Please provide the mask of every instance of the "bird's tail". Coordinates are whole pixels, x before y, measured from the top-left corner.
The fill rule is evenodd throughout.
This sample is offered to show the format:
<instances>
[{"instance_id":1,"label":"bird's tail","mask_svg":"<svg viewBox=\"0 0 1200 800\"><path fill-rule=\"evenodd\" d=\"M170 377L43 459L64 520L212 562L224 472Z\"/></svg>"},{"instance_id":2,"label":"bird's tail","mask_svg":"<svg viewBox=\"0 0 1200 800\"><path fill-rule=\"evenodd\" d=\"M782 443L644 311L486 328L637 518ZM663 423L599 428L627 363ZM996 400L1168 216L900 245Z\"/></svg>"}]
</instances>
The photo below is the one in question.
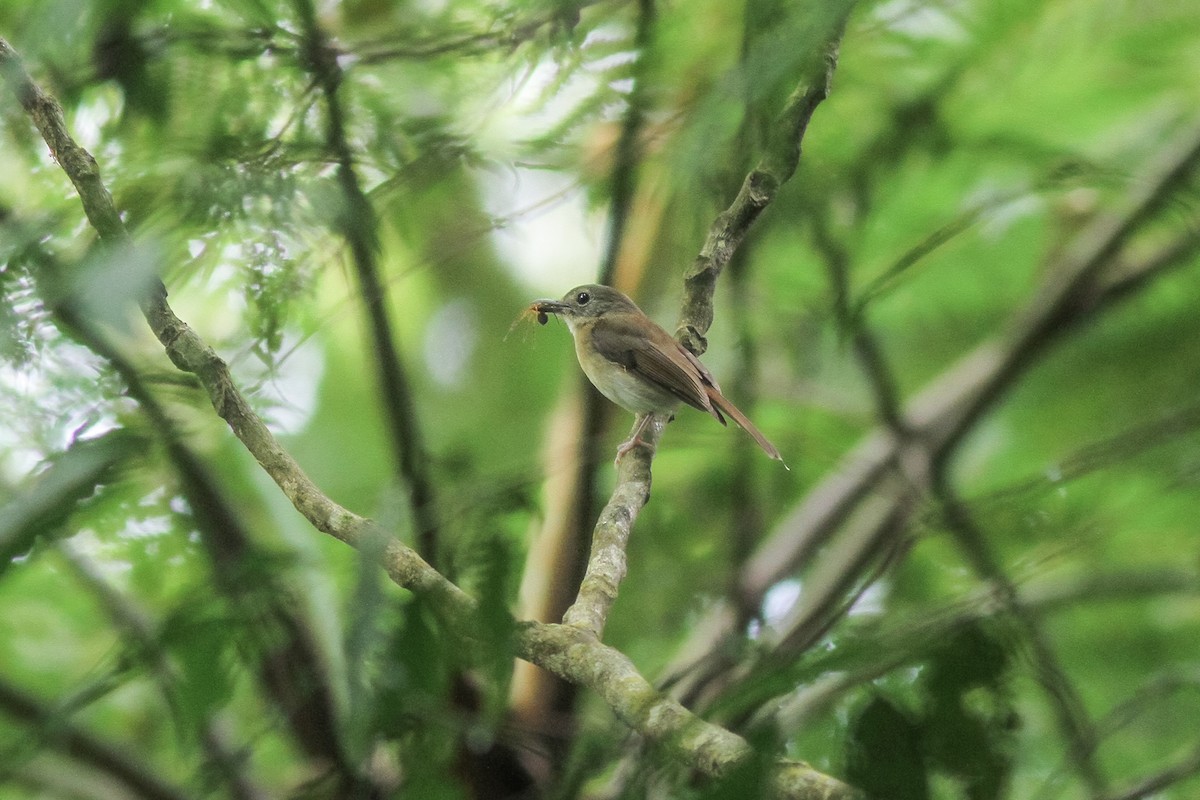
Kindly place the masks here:
<instances>
[{"instance_id":1,"label":"bird's tail","mask_svg":"<svg viewBox=\"0 0 1200 800\"><path fill-rule=\"evenodd\" d=\"M709 398L713 406L726 414L738 424L745 432L749 434L766 454L773 459L784 462L778 450L752 422L730 401L719 392L707 386Z\"/></svg>"}]
</instances>

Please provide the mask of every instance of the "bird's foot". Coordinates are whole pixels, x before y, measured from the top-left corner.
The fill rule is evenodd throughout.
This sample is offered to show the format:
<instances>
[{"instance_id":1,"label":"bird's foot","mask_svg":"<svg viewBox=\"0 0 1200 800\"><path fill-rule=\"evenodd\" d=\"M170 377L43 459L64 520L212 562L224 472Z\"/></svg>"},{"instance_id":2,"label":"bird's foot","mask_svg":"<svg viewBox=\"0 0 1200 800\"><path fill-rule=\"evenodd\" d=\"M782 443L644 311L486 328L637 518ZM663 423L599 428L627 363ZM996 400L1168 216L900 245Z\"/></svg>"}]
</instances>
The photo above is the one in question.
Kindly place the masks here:
<instances>
[{"instance_id":1,"label":"bird's foot","mask_svg":"<svg viewBox=\"0 0 1200 800\"><path fill-rule=\"evenodd\" d=\"M619 466L620 460L629 452L639 446L650 446L646 442L641 439L639 434L622 443L618 448L614 462L614 466Z\"/></svg>"},{"instance_id":2,"label":"bird's foot","mask_svg":"<svg viewBox=\"0 0 1200 800\"><path fill-rule=\"evenodd\" d=\"M622 457L630 451L640 445L650 447L648 443L642 440L641 436L646 427L654 421L654 413L640 415L632 435L629 439L618 447L617 454L614 460L614 466L618 466Z\"/></svg>"}]
</instances>

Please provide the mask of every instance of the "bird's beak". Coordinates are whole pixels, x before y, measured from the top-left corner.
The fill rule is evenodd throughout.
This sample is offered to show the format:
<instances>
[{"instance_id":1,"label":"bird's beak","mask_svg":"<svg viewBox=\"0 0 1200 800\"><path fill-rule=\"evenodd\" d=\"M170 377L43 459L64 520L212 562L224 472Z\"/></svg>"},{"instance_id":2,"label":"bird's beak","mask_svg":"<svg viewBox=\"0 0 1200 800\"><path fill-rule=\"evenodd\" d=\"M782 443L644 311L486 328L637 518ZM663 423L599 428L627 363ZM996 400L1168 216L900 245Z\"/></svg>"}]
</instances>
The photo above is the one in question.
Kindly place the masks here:
<instances>
[{"instance_id":1,"label":"bird's beak","mask_svg":"<svg viewBox=\"0 0 1200 800\"><path fill-rule=\"evenodd\" d=\"M534 311L540 314L552 314L561 315L571 313L572 307L568 304L560 301L548 299L543 299L534 301L531 306Z\"/></svg>"}]
</instances>

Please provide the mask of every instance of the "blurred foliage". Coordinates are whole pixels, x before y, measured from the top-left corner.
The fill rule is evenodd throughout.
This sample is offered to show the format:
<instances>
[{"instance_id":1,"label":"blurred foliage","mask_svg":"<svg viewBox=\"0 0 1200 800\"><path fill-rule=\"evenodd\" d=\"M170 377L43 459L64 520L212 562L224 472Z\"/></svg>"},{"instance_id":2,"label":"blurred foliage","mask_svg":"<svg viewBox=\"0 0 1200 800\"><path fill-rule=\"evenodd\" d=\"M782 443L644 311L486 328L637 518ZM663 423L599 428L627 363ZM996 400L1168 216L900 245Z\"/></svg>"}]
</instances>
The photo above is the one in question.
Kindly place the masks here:
<instances>
[{"instance_id":1,"label":"blurred foliage","mask_svg":"<svg viewBox=\"0 0 1200 800\"><path fill-rule=\"evenodd\" d=\"M576 468L559 431L579 382L568 335L560 326L509 326L526 303L595 277L616 174L629 169L634 191L616 274L652 315L669 324L683 271L760 150L835 6L816 2L424 2L357 0L316 4L344 75L337 90L355 169L375 216L372 241L426 449L447 572L483 602L472 647L454 640L423 601L385 582L362 556L310 529L229 435L197 384L174 370L126 300L149 270L161 273L176 311L219 352L288 449L331 498L414 539L378 395L376 363L343 231L347 209L295 3L272 0L10 0L0 5L0 33L63 106L73 133L94 155L134 238L127 252L98 248L68 183L7 88L0 106L0 791L11 798L268 797L743 797L759 795L769 759L782 752L858 783L879 798L1100 798L1077 768L1022 633L966 557L935 498L919 499L894 561L848 586L837 616L805 652L772 652L770 634L786 614L771 603L810 586L819 567L807 564L750 612L744 637L724 648L729 681L700 707L753 740L761 755L719 782L703 786L639 745L593 697L566 711L553 735L518 730L506 713L524 557L560 489L556 471ZM706 362L786 455L791 473L752 455L745 437L685 410L666 432L630 551L630 569L605 637L654 677L738 583L742 561L879 422L877 403L828 279L834 257L845 263L851 323L870 326L902 399L912 398L983 342L1002 341L1081 230L1138 191L1151 163L1200 104L1200 5L1182 2L860 2L849 19L830 96L812 119L799 171L744 244L737 301L722 282ZM1034 357L996 396L953 454L951 478L1004 572L1022 591L1096 732L1095 767L1112 792L1194 758L1200 701L1200 412L1200 261L1191 251ZM172 431L145 418L109 365L59 325L38 267L58 262L167 412ZM1132 268L1200 226L1192 178L1167 195L1114 266ZM611 414L596 478L601 495L612 484L607 456L628 419ZM535 795L511 756L550 755ZM121 778L99 749L107 746L158 783ZM1200 784L1187 772L1154 796L1192 798ZM636 166L620 163L616 144L632 119Z\"/></svg>"}]
</instances>

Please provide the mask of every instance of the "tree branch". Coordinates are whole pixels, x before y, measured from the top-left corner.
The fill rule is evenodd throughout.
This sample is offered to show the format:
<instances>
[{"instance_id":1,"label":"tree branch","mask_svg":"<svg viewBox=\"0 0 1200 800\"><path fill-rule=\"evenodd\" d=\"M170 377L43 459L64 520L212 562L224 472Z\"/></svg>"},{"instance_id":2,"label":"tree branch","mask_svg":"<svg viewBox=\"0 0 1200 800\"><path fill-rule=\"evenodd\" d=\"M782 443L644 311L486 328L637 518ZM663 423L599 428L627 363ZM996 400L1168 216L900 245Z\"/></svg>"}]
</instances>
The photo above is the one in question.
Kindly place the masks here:
<instances>
[{"instance_id":1,"label":"tree branch","mask_svg":"<svg viewBox=\"0 0 1200 800\"><path fill-rule=\"evenodd\" d=\"M278 711L293 739L313 761L335 770L344 787L371 788L351 760L337 720L335 695L309 621L304 618L301 604L295 602L289 587L263 566L268 560L255 544L244 523L200 458L183 442L176 425L146 386L135 366L80 309L79 298L65 286L65 281L49 257L41 254L39 280L49 297L44 301L62 327L113 366L160 438L178 477L179 485L214 571L215 585L236 609L249 636L262 690ZM118 615L126 631L144 640L148 634L131 613ZM162 677L169 673L165 658L154 642L147 651ZM127 611L111 593L105 598L110 611ZM248 785L234 773L225 770L235 788ZM219 766L231 767L232 761Z\"/></svg>"},{"instance_id":2,"label":"tree branch","mask_svg":"<svg viewBox=\"0 0 1200 800\"><path fill-rule=\"evenodd\" d=\"M376 227L374 210L364 192L354 166L354 158L346 137L343 108L338 94L345 76L337 60L337 54L318 24L311 0L294 0L304 33L302 63L312 74L324 97L326 108L326 144L338 164L337 176L345 204L337 221L337 227L349 246L363 302L367 310L379 382L379 396L392 440L392 452L406 489L415 527L418 552L433 564L438 562L438 528L433 487L428 468L430 460L426 451L409 380L396 345L396 337L387 309L387 298L376 257Z\"/></svg>"},{"instance_id":3,"label":"tree branch","mask_svg":"<svg viewBox=\"0 0 1200 800\"><path fill-rule=\"evenodd\" d=\"M871 388L880 422L899 438L907 437L909 425L904 419L896 381L883 355L882 349L867 325L864 313L858 313L852 308L849 272L849 256L844 245L833 236L829 229L828 207L813 215L814 244L825 262L832 290L832 303L835 317L842 335L850 337L858 359Z\"/></svg>"},{"instance_id":4,"label":"tree branch","mask_svg":"<svg viewBox=\"0 0 1200 800\"><path fill-rule=\"evenodd\" d=\"M146 800L190 800L190 793L179 787L131 756L105 743L81 728L77 727L51 707L4 680L0 680L0 710L16 719L35 727L35 736L48 742L54 749L110 776L127 788L132 796Z\"/></svg>"},{"instance_id":5,"label":"tree branch","mask_svg":"<svg viewBox=\"0 0 1200 800\"><path fill-rule=\"evenodd\" d=\"M748 175L732 205L715 220L698 257L686 275L683 320L675 334L682 344L700 356L706 347L703 336L712 322L712 299L716 278L728 263L760 212L773 200L780 186L794 174L801 152L801 143L815 107L826 97L836 62L837 47L844 28L845 15L838 15L825 40L818 67L804 77L781 112L768 151ZM630 451L622 460L617 485L593 532L593 547L580 595L564 621L599 634L625 572L624 550L633 522L648 498L651 480L650 466L664 420L656 420L652 430L642 437L648 446Z\"/></svg>"},{"instance_id":6,"label":"tree branch","mask_svg":"<svg viewBox=\"0 0 1200 800\"><path fill-rule=\"evenodd\" d=\"M775 198L780 187L792 177L799 162L803 139L812 116L818 106L828 95L850 4L844 2L835 13L821 50L786 103L775 124L765 152L758 164L747 176L731 205L714 220L698 255L685 274L681 318L675 336L693 353L700 356L706 349L705 336L713 320L713 296L717 279L756 220Z\"/></svg>"},{"instance_id":7,"label":"tree branch","mask_svg":"<svg viewBox=\"0 0 1200 800\"><path fill-rule=\"evenodd\" d=\"M1118 793L1106 795L1104 800L1140 800L1147 797L1156 796L1172 785L1193 777L1200 772L1200 745L1176 763Z\"/></svg>"},{"instance_id":8,"label":"tree branch","mask_svg":"<svg viewBox=\"0 0 1200 800\"><path fill-rule=\"evenodd\" d=\"M591 633L566 625L538 625L526 622L518 629L518 641L532 661L572 682L593 687L622 721L676 758L688 764L706 777L720 777L752 756L750 745L741 737L702 719L657 690L639 673L628 658L615 649L599 644ZM853 789L799 762L780 762L772 774L771 784L776 796L784 798L847 798L858 797Z\"/></svg>"},{"instance_id":9,"label":"tree branch","mask_svg":"<svg viewBox=\"0 0 1200 800\"><path fill-rule=\"evenodd\" d=\"M650 465L656 445L666 421L657 416L652 424L648 424L641 437L646 446L633 449L620 459L616 486L610 499L601 513L593 532L591 550L585 574L575 601L563 617L563 624L588 631L599 638L626 572L626 548L636 517L649 498L651 483Z\"/></svg>"},{"instance_id":10,"label":"tree branch","mask_svg":"<svg viewBox=\"0 0 1200 800\"><path fill-rule=\"evenodd\" d=\"M947 477L947 448L940 453L926 446L923 438L911 436L907 422L901 416L893 376L867 323L865 312L854 314L849 303L850 290L845 251L829 234L824 216L817 217L815 239L830 270L835 315L843 331L852 338L859 361L868 378L882 422L903 446L899 466L908 486L902 491L915 497L930 490L940 504L944 518L979 577L994 584L1005 608L1016 620L1031 648L1037 677L1050 698L1071 759L1083 781L1095 795L1103 789L1104 781L1093 757L1097 740L1095 730L1075 689L1067 677L1038 622L1023 608L1015 586L992 554L985 539L965 505L959 501ZM831 571L849 582L863 571L852 565ZM907 503L897 502L897 512L907 522L901 510ZM818 571L817 578L827 575L831 570ZM832 624L832 615L826 615L826 624ZM891 533L881 526L884 535Z\"/></svg>"}]
</instances>

